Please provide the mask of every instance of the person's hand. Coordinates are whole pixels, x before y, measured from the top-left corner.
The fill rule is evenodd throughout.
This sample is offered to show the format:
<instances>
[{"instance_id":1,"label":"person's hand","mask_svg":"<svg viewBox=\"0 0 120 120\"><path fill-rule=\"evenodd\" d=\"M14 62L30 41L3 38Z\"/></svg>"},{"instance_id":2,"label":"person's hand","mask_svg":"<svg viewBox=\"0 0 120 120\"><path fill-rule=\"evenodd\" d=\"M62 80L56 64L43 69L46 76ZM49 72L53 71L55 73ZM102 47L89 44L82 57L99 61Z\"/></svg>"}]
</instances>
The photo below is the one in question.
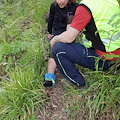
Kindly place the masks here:
<instances>
[{"instance_id":1,"label":"person's hand","mask_svg":"<svg viewBox=\"0 0 120 120\"><path fill-rule=\"evenodd\" d=\"M54 41L54 37L50 42L50 44L51 48L52 48L55 42Z\"/></svg>"},{"instance_id":2,"label":"person's hand","mask_svg":"<svg viewBox=\"0 0 120 120\"><path fill-rule=\"evenodd\" d=\"M48 37L50 39L51 39L53 35L52 34L48 34L47 38Z\"/></svg>"},{"instance_id":3,"label":"person's hand","mask_svg":"<svg viewBox=\"0 0 120 120\"><path fill-rule=\"evenodd\" d=\"M83 36L81 31L78 35L82 38Z\"/></svg>"}]
</instances>

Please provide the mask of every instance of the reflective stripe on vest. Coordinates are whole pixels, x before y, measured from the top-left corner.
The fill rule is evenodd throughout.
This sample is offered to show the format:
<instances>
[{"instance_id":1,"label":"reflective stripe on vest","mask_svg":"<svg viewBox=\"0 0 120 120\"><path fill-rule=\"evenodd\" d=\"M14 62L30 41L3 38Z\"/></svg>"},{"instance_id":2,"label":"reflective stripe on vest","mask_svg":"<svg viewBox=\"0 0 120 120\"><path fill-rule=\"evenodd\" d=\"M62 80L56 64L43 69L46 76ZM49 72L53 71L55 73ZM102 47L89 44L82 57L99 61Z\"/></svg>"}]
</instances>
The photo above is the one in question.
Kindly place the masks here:
<instances>
[{"instance_id":1,"label":"reflective stripe on vest","mask_svg":"<svg viewBox=\"0 0 120 120\"><path fill-rule=\"evenodd\" d=\"M104 44L108 43L106 44L110 43L111 39L113 41L115 41L120 38L120 32L110 38L106 38L102 40Z\"/></svg>"}]
</instances>

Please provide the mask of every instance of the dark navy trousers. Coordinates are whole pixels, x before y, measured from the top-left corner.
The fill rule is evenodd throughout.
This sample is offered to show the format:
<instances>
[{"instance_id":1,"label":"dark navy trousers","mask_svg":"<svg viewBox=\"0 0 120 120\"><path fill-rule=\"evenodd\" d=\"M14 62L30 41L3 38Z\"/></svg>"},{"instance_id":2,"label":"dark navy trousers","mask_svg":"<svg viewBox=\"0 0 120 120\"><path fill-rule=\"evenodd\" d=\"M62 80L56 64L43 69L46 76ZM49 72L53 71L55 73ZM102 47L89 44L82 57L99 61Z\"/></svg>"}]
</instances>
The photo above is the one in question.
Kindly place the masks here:
<instances>
[{"instance_id":1,"label":"dark navy trousers","mask_svg":"<svg viewBox=\"0 0 120 120\"><path fill-rule=\"evenodd\" d=\"M69 44L64 43L60 42L56 42L53 47L52 50L52 52L54 59L56 62L58 68L63 77L77 85L80 86L85 84L85 81L83 77L79 71L76 67L75 64L77 64L86 68L93 69L91 70L96 70L95 67L95 62L96 58L99 58L98 64L98 68L102 68L102 70L106 70L111 67L110 61L106 60L103 59L99 57L99 56L94 49L90 48L86 48L84 45L77 43L74 42Z\"/></svg>"}]
</instances>

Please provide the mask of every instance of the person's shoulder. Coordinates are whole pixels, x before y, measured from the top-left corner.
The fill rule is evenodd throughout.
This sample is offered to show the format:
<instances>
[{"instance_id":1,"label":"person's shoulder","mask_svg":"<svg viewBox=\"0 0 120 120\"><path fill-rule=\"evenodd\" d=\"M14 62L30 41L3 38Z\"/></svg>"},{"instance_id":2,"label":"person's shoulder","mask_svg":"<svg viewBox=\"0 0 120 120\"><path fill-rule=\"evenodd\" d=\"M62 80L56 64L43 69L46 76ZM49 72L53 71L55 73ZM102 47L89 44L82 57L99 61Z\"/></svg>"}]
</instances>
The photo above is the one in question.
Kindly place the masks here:
<instances>
[{"instance_id":1,"label":"person's shoulder","mask_svg":"<svg viewBox=\"0 0 120 120\"><path fill-rule=\"evenodd\" d=\"M79 6L79 3L71 3L71 6L77 6L75 7Z\"/></svg>"},{"instance_id":2,"label":"person's shoulder","mask_svg":"<svg viewBox=\"0 0 120 120\"><path fill-rule=\"evenodd\" d=\"M54 2L52 2L50 8L54 10L56 7L56 3Z\"/></svg>"},{"instance_id":3,"label":"person's shoulder","mask_svg":"<svg viewBox=\"0 0 120 120\"><path fill-rule=\"evenodd\" d=\"M55 7L55 4L57 3L53 2L52 1L51 6Z\"/></svg>"},{"instance_id":4,"label":"person's shoulder","mask_svg":"<svg viewBox=\"0 0 120 120\"><path fill-rule=\"evenodd\" d=\"M79 6L79 3L75 3L75 6Z\"/></svg>"},{"instance_id":5,"label":"person's shoulder","mask_svg":"<svg viewBox=\"0 0 120 120\"><path fill-rule=\"evenodd\" d=\"M73 3L78 6L80 4L78 3Z\"/></svg>"}]
</instances>

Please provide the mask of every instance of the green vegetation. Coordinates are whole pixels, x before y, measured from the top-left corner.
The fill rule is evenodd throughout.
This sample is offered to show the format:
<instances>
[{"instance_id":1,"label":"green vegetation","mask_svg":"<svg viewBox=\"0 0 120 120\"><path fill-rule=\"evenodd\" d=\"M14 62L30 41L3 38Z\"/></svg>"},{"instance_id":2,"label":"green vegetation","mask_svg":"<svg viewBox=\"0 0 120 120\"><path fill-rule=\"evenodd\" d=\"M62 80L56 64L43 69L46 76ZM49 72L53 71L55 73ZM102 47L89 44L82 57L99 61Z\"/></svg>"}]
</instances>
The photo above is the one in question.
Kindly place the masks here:
<instances>
[{"instance_id":1,"label":"green vegetation","mask_svg":"<svg viewBox=\"0 0 120 120\"><path fill-rule=\"evenodd\" d=\"M43 37L46 38L46 35L43 35L43 28L45 28L45 15L49 10L50 3L54 0L9 0L2 0L2 3L0 0L0 62L0 120L37 120L37 115L35 111L36 109L40 111L45 111L45 101L49 99L49 98L44 90L42 83L44 78L44 74L46 70L46 62L43 57L43 52L44 54L42 43L43 45ZM110 70L103 72L97 69L97 59L96 62L96 71L93 71L77 66L83 73L87 82L89 82L90 86L88 90L75 90L71 88L66 90L64 96L60 97L63 99L64 112L66 113L69 120L85 119L90 120L97 120L101 119L102 120L106 119L113 120L119 120L120 118L120 75L120 71L119 67L120 65L119 58L115 65ZM48 49L48 43L45 39L45 44L46 52Z\"/></svg>"},{"instance_id":2,"label":"green vegetation","mask_svg":"<svg viewBox=\"0 0 120 120\"><path fill-rule=\"evenodd\" d=\"M0 110L0 119L10 120L11 119L27 119L31 118L31 120L33 120L36 116L35 112L34 114L34 109L43 110L43 104L46 99L48 99L43 88L42 81L43 83L43 77L46 66L46 64L43 58L43 54L42 41L43 37L41 29L42 29L45 23L44 16L45 18L45 13L48 11L49 7L45 7L49 5L51 1L47 0L48 2L44 0L33 0L35 1L29 0L17 0L13 1L7 0L9 1L5 0L2 2L5 4L0 4L0 39L0 69L1 67L0 74Z\"/></svg>"}]
</instances>

